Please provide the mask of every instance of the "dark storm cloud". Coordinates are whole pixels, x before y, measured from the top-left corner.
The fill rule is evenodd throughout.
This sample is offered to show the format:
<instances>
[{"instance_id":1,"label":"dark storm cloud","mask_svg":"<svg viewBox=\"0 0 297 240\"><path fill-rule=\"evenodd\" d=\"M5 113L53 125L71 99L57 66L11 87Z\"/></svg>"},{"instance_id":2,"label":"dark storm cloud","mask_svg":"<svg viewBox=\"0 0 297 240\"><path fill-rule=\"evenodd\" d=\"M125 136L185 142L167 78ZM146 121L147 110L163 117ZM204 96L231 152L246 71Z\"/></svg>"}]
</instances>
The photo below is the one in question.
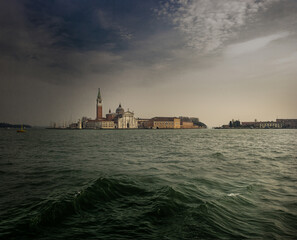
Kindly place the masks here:
<instances>
[{"instance_id":1,"label":"dark storm cloud","mask_svg":"<svg viewBox=\"0 0 297 240\"><path fill-rule=\"evenodd\" d=\"M138 65L143 66L166 62L176 57L171 49L178 49L182 47L180 40L182 36L175 31L169 30L167 25L153 18L153 9L160 5L157 1L73 1L27 1L20 2L18 1L2 2L2 15L1 28L8 30L2 32L0 48L1 52L2 71L10 75L10 70L16 67L25 80L32 78L56 84L74 84L84 76L94 73L99 74L114 73L128 67Z\"/></svg>"},{"instance_id":2,"label":"dark storm cloud","mask_svg":"<svg viewBox=\"0 0 297 240\"><path fill-rule=\"evenodd\" d=\"M86 73L103 73L115 71L121 69L121 62L119 62L121 51L127 50L131 46L129 42L138 34L137 38L141 37L144 28L146 28L145 19L150 13L149 5L141 6L138 1L131 1L129 5L121 1L24 1L1 1L1 23L0 21L1 32L0 49L1 53L1 71L9 75L11 70L17 66L18 71L29 78L37 78L42 81L48 81L57 84L62 84L79 79ZM143 9L149 9L142 12L138 11L140 7Z\"/></svg>"}]
</instances>

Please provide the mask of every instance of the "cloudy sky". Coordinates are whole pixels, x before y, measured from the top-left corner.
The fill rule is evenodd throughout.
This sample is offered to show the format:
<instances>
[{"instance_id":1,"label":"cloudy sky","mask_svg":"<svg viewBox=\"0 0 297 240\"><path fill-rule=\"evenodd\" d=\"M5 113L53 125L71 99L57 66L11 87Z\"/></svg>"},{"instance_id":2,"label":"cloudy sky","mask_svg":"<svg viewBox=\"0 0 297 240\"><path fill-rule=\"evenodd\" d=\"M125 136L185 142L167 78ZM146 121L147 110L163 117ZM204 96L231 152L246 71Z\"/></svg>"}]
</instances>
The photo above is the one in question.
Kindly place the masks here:
<instances>
[{"instance_id":1,"label":"cloudy sky","mask_svg":"<svg viewBox=\"0 0 297 240\"><path fill-rule=\"evenodd\" d=\"M23 123L47 126L51 121L62 122L74 121L83 116L95 117L95 112L97 88L101 88L103 100L103 111L107 114L109 107L114 112L120 101L125 109L134 111L137 117L172 116L190 116L197 117L209 126L217 126L227 123L232 119L238 119L242 121L265 120L273 120L277 118L297 118L297 0L119 0L1 0L0 5L0 122Z\"/></svg>"}]
</instances>

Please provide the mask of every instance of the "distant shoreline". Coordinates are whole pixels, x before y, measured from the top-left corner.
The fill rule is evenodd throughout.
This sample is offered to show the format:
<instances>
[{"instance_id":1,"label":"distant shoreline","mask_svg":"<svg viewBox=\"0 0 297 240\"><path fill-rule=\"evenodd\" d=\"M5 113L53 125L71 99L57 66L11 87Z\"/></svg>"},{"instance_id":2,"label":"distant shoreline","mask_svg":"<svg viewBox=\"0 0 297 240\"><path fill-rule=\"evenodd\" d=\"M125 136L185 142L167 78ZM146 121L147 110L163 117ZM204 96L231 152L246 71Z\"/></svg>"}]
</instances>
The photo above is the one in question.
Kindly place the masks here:
<instances>
[{"instance_id":1,"label":"distant shoreline","mask_svg":"<svg viewBox=\"0 0 297 240\"><path fill-rule=\"evenodd\" d=\"M53 130L94 130L98 131L103 130L193 130L193 129L197 130L206 129L210 129L208 128L162 128L158 129L154 128L118 128L106 129L108 128L96 129L87 128L85 129L69 128L46 128L44 129Z\"/></svg>"},{"instance_id":2,"label":"distant shoreline","mask_svg":"<svg viewBox=\"0 0 297 240\"><path fill-rule=\"evenodd\" d=\"M0 123L0 128L2 129L17 128L21 128L21 127L29 129L30 128L32 128L32 126L27 124L14 124L4 123Z\"/></svg>"}]
</instances>

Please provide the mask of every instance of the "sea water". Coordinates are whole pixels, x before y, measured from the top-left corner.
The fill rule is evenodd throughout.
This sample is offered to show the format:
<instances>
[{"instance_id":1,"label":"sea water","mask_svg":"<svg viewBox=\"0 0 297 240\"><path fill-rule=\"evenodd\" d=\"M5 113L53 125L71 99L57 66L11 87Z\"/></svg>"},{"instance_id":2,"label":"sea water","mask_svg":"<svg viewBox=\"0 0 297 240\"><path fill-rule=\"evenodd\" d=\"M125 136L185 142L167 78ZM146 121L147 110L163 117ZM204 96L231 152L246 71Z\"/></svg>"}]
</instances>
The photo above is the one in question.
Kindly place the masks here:
<instances>
[{"instance_id":1,"label":"sea water","mask_svg":"<svg viewBox=\"0 0 297 240\"><path fill-rule=\"evenodd\" d=\"M255 130L214 130L210 129L176 130L59 130L33 129L21 134L13 130L0 130L0 239L236 239L297 239L297 130Z\"/></svg>"}]
</instances>

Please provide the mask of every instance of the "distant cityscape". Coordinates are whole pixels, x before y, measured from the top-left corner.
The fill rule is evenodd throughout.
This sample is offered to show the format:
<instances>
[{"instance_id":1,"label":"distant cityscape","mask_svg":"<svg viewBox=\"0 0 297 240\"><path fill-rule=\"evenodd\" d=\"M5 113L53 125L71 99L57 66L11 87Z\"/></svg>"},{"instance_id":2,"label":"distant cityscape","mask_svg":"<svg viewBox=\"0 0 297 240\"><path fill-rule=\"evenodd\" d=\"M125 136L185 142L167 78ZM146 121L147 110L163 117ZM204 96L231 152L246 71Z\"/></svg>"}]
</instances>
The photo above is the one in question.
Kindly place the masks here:
<instances>
[{"instance_id":1,"label":"distant cityscape","mask_svg":"<svg viewBox=\"0 0 297 240\"><path fill-rule=\"evenodd\" d=\"M222 125L221 127L217 127L214 129L229 129L240 128L247 129L245 128L254 129L281 129L285 128L292 129L296 129L297 127L297 119L276 119L276 121L257 121L255 118L255 121L251 122L241 122L238 120L232 120L228 123L230 124Z\"/></svg>"},{"instance_id":2,"label":"distant cityscape","mask_svg":"<svg viewBox=\"0 0 297 240\"><path fill-rule=\"evenodd\" d=\"M49 129L198 129L207 128L207 126L196 117L187 117L183 116L177 117L167 117L165 116L149 118L135 118L133 111L125 111L120 102L115 112L111 112L111 108L104 118L103 115L103 101L99 87L96 102L96 116L94 119L84 116L77 121L66 125L65 121L62 125L59 125L55 122L51 122ZM258 120L242 122L234 119L227 124L218 127L214 127L214 129L297 129L297 119L277 119L274 121L256 121ZM0 123L0 128L31 128L31 125L19 124Z\"/></svg>"},{"instance_id":3,"label":"distant cityscape","mask_svg":"<svg viewBox=\"0 0 297 240\"><path fill-rule=\"evenodd\" d=\"M99 87L96 102L96 115L95 119L87 117L83 117L76 122L69 124L69 126L59 126L55 123L51 123L50 129L191 129L208 128L205 124L199 121L199 118L195 117L155 117L149 119L145 118L135 118L133 111L125 111L120 102L115 112L112 112L110 108L104 119L103 114L103 101Z\"/></svg>"}]
</instances>

